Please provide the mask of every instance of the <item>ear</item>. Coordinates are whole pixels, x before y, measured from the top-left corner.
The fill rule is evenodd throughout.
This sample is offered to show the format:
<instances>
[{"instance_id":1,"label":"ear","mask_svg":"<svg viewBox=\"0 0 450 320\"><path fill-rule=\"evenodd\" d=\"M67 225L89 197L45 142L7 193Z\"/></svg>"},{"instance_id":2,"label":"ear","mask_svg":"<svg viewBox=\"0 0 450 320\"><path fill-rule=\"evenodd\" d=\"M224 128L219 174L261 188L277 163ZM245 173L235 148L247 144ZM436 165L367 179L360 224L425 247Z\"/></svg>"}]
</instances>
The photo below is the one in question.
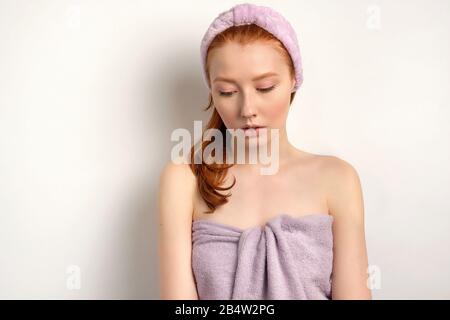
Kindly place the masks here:
<instances>
[{"instance_id":1,"label":"ear","mask_svg":"<svg viewBox=\"0 0 450 320\"><path fill-rule=\"evenodd\" d=\"M291 87L291 93L295 91L297 90L295 90L295 86L297 82L294 78L293 83Z\"/></svg>"}]
</instances>

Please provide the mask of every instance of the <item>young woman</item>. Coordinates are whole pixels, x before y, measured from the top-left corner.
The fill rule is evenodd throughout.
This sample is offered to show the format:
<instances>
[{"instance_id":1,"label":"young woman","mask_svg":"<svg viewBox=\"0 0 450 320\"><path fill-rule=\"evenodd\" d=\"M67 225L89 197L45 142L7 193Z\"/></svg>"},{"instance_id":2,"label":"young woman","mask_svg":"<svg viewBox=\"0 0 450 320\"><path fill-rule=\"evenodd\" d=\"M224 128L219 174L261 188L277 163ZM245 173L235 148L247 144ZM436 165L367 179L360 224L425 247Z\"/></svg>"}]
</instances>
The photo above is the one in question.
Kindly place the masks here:
<instances>
[{"instance_id":1,"label":"young woman","mask_svg":"<svg viewBox=\"0 0 450 320\"><path fill-rule=\"evenodd\" d=\"M204 139L191 149L189 164L168 163L161 173L159 190L159 242L161 299L371 299L367 278L368 261L365 242L363 198L358 174L352 165L338 157L314 154L296 148L289 142L286 131L286 121L291 104L303 79L300 55L296 34L289 23L278 13L271 8L249 4L240 4L222 13L213 21L202 40L201 49L204 79L210 91L208 109L213 108L207 129L216 128L226 142L227 129L244 130L245 161L254 150L251 146L266 146L276 157L276 172L269 174L261 174L262 162L233 163L194 161L196 150L204 151L212 141ZM238 151L235 144L230 148L223 144L223 155ZM269 131L268 135L262 135L263 129ZM278 135L271 135L270 131L276 131Z\"/></svg>"}]
</instances>

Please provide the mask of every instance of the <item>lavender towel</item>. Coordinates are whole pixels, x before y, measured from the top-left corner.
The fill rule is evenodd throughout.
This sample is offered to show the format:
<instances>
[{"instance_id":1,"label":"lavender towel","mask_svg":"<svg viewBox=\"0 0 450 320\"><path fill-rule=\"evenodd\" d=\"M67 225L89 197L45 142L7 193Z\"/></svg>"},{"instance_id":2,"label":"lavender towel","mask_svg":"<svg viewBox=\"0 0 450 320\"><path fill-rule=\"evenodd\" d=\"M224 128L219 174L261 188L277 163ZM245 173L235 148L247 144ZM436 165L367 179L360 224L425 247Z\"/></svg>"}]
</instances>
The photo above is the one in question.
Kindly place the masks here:
<instances>
[{"instance_id":1,"label":"lavender towel","mask_svg":"<svg viewBox=\"0 0 450 320\"><path fill-rule=\"evenodd\" d=\"M227 300L241 299L250 300L299 299L331 299L331 278L333 259L333 239L332 230L333 216L326 214L312 214L296 218L286 214L281 214L267 222L265 226L246 229L242 229L205 219L195 220L192 225L192 267L197 288L199 299L214 300L220 299Z\"/></svg>"}]
</instances>

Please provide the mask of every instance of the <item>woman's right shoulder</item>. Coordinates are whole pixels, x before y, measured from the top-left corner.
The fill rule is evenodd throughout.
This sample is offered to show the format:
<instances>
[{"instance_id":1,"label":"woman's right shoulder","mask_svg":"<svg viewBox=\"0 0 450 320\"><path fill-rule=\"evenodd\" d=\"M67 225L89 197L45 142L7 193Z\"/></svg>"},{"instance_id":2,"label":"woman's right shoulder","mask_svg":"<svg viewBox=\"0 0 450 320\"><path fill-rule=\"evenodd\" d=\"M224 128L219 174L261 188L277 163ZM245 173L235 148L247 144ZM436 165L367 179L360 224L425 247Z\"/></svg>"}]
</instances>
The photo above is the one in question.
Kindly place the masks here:
<instances>
[{"instance_id":1,"label":"woman's right shoulder","mask_svg":"<svg viewBox=\"0 0 450 320\"><path fill-rule=\"evenodd\" d=\"M170 182L173 180L180 182L189 183L195 181L195 177L191 169L189 164L183 163L179 163L169 160L163 167L160 173L160 182Z\"/></svg>"},{"instance_id":2,"label":"woman's right shoulder","mask_svg":"<svg viewBox=\"0 0 450 320\"><path fill-rule=\"evenodd\" d=\"M188 164L179 164L171 161L165 164L160 174L159 193L158 199L159 203L158 234L159 249L161 297L163 299L198 299L196 288L195 280L193 276L191 262L192 238L192 226L193 196L196 185L194 176Z\"/></svg>"},{"instance_id":3,"label":"woman's right shoulder","mask_svg":"<svg viewBox=\"0 0 450 320\"><path fill-rule=\"evenodd\" d=\"M177 184L181 184L185 187L191 187L195 185L196 179L189 164L176 162L176 161L169 160L163 167L160 173L160 177L159 179L160 185L164 183Z\"/></svg>"},{"instance_id":4,"label":"woman's right shoulder","mask_svg":"<svg viewBox=\"0 0 450 320\"><path fill-rule=\"evenodd\" d=\"M163 197L165 201L169 201L173 200L179 202L183 201L185 205L192 206L194 199L196 187L196 178L191 169L189 164L183 163L178 163L170 160L165 164L160 173L159 182L160 197Z\"/></svg>"}]
</instances>

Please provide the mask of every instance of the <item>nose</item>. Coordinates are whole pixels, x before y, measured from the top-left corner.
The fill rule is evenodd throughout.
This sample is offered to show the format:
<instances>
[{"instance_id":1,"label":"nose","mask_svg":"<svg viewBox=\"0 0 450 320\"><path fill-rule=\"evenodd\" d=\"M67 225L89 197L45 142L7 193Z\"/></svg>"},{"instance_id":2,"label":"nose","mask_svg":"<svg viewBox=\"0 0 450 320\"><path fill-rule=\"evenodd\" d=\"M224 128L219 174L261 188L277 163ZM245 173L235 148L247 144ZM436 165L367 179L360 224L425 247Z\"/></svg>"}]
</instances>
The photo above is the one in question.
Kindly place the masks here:
<instances>
[{"instance_id":1,"label":"nose","mask_svg":"<svg viewBox=\"0 0 450 320\"><path fill-rule=\"evenodd\" d=\"M251 100L252 100L247 93L243 98L241 110L241 116L245 118L251 118L256 116L256 109L254 106L254 105Z\"/></svg>"}]
</instances>

